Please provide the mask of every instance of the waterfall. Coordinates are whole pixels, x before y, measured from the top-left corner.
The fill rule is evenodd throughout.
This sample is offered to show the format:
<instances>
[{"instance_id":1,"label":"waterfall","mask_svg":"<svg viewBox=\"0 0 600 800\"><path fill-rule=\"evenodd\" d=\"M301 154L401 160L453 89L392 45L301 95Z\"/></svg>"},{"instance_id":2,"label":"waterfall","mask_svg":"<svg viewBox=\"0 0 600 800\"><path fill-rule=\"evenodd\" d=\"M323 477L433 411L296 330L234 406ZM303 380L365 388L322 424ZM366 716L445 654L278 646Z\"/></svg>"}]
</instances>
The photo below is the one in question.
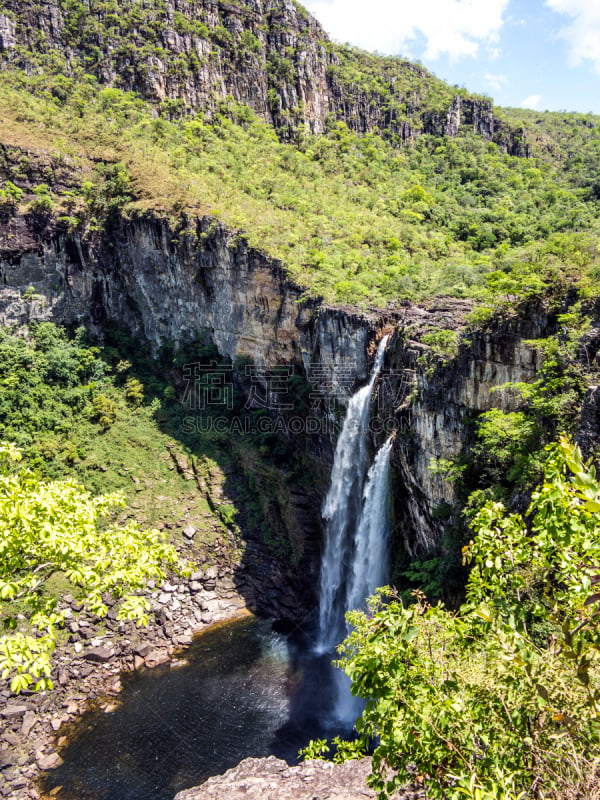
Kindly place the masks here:
<instances>
[{"instance_id":1,"label":"waterfall","mask_svg":"<svg viewBox=\"0 0 600 800\"><path fill-rule=\"evenodd\" d=\"M354 555L349 573L347 577L345 610L364 608L366 598L374 593L376 589L386 583L388 574L390 533L389 472L390 456L393 440L391 435L378 452L369 471L363 496L363 507L354 537ZM354 724L364 708L364 701L351 695L349 678L340 670L336 670L333 676L333 716L335 723L349 726Z\"/></svg>"},{"instance_id":2,"label":"waterfall","mask_svg":"<svg viewBox=\"0 0 600 800\"><path fill-rule=\"evenodd\" d=\"M391 530L388 486L389 478L390 455L393 439L391 435L378 452L369 471L363 499L364 503L355 538L355 554L347 586L346 601L347 611L363 607L365 599L386 583L388 578L388 556Z\"/></svg>"},{"instance_id":3,"label":"waterfall","mask_svg":"<svg viewBox=\"0 0 600 800\"><path fill-rule=\"evenodd\" d=\"M319 638L317 648L321 652L327 652L340 642L346 633L345 616L348 606L350 587L355 585L359 592L358 582L353 575L363 570L355 565L358 552L357 531L368 528L370 523L362 524L363 510L363 489L368 466L367 442L370 400L375 381L381 369L388 337L386 335L379 344L369 383L351 397L341 433L337 443L331 477L331 485L323 506L323 517L326 523L325 548L321 565L320 592ZM370 545L362 545L360 557L364 556L364 547Z\"/></svg>"}]
</instances>

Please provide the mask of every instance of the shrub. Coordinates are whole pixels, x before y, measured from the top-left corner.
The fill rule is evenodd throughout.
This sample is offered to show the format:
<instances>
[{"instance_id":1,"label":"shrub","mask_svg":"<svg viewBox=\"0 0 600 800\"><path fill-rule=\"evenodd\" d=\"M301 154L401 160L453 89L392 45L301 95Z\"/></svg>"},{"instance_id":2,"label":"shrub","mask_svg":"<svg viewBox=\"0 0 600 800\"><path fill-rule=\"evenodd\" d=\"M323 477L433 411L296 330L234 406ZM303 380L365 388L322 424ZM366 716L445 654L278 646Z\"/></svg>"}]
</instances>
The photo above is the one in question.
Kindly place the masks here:
<instances>
[{"instance_id":1,"label":"shrub","mask_svg":"<svg viewBox=\"0 0 600 800\"><path fill-rule=\"evenodd\" d=\"M102 394L94 396L93 402L93 406L95 417L104 431L108 430L116 420L118 409L116 402Z\"/></svg>"},{"instance_id":2,"label":"shrub","mask_svg":"<svg viewBox=\"0 0 600 800\"><path fill-rule=\"evenodd\" d=\"M374 740L373 773L368 782L384 799L411 777L411 763L425 779L428 798L452 800L466 797L487 800L520 797L588 797L599 780L598 749L600 738L600 591L600 541L597 534L600 505L600 485L594 469L565 437L548 449L543 482L534 494L526 517L507 513L501 503L489 502L477 513L473 525L476 536L463 553L473 566L467 585L467 600L457 615L439 605L432 608L418 591L415 604L407 607L392 596L390 603L372 599L369 614L354 611L349 617L356 628L343 645L341 663L352 680L352 693L367 699L366 709L356 725L365 746Z\"/></svg>"}]
</instances>

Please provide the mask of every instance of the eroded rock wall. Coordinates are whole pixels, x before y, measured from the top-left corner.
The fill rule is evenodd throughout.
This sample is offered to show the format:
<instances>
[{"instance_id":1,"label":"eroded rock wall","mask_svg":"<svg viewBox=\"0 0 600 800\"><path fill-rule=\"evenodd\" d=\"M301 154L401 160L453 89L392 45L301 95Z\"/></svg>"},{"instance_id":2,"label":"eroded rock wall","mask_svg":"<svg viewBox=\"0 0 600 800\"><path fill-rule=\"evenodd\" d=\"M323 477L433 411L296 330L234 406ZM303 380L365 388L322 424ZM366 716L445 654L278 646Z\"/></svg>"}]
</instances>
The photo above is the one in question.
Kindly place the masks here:
<instances>
[{"instance_id":1,"label":"eroded rock wall","mask_svg":"<svg viewBox=\"0 0 600 800\"><path fill-rule=\"evenodd\" d=\"M467 328L468 303L447 301L429 309L409 308L400 322L388 348L387 362L388 378L380 386L377 402L384 410L385 430L397 429L393 452L393 460L398 472L395 502L396 516L410 552L433 546L439 539L444 524L436 520L435 510L443 503L453 504L456 500L456 483L431 467L438 461L456 461L462 456L468 458L473 438L474 422L478 415L493 408L509 411L518 408L518 394L503 386L509 383L533 383L537 378L541 363L540 354L531 340L552 335L556 330L556 315L539 306L522 308L483 328ZM437 356L420 340L423 332L443 327L463 335L457 355L448 359Z\"/></svg>"},{"instance_id":2,"label":"eroded rock wall","mask_svg":"<svg viewBox=\"0 0 600 800\"><path fill-rule=\"evenodd\" d=\"M401 479L396 488L396 513L410 551L434 544L442 529L433 512L440 504L456 500L453 482L431 470L432 461L456 459L468 446L474 417L494 406L508 411L516 405L513 393L498 390L505 382L533 382L539 368L537 352L526 341L550 333L555 322L541 311L519 314L484 330L474 330L463 340L457 357L444 366L420 340L424 332L442 327L462 331L471 304L452 300L425 308L414 306L388 312L322 307L317 300L303 300L302 290L289 279L281 265L248 246L244 240L211 219L183 220L174 231L164 219L152 215L115 223L106 235L91 243L60 231L41 239L26 225L22 248L0 254L0 323L17 328L34 319L85 324L100 334L109 320L117 320L156 351L165 343L179 343L201 336L234 364L250 362L259 372L286 365L309 380L325 399L325 411L331 412L331 402L344 405L354 389L367 380L375 342L384 332L393 331L373 413L373 448L392 430L397 430L393 459ZM318 440L318 456L325 472L330 464L336 426Z\"/></svg>"},{"instance_id":3,"label":"eroded rock wall","mask_svg":"<svg viewBox=\"0 0 600 800\"><path fill-rule=\"evenodd\" d=\"M317 301L302 301L302 289L289 280L280 264L247 246L244 240L211 219L185 220L175 232L166 221L151 215L131 221L120 221L93 245L78 236L57 232L49 239L36 238L32 230L22 237L27 246L0 254L0 322L7 327L23 326L32 320L50 320L63 324L84 323L100 334L107 320L118 320L120 324L147 340L154 351L167 342L177 344L200 336L215 344L221 354L233 363L242 358L259 368L288 365L308 374L316 363L320 374L337 401L345 402L354 384L364 381L369 373L367 347L374 336L378 315L349 310L322 308Z\"/></svg>"},{"instance_id":4,"label":"eroded rock wall","mask_svg":"<svg viewBox=\"0 0 600 800\"><path fill-rule=\"evenodd\" d=\"M320 24L294 0L248 0L233 3L228 0L169 0L163 5L122 3L117 17L106 4L80 6L60 0L48 0L35 6L22 0L6 0L0 15L0 69L3 65L38 70L37 55L55 52L64 58L63 72L67 75L78 58L101 84L135 92L153 103L164 104L164 113L203 111L211 116L228 97L251 108L266 121L274 125L284 139L295 136L302 128L320 135L330 120L340 120L359 133L383 131L403 142L423 133L453 136L467 129L495 142L512 154L527 155L527 148L507 124L499 120L489 99L462 94L453 96L453 90L412 62L382 58L379 66L365 66L360 59L345 72L343 50L332 44Z\"/></svg>"}]
</instances>

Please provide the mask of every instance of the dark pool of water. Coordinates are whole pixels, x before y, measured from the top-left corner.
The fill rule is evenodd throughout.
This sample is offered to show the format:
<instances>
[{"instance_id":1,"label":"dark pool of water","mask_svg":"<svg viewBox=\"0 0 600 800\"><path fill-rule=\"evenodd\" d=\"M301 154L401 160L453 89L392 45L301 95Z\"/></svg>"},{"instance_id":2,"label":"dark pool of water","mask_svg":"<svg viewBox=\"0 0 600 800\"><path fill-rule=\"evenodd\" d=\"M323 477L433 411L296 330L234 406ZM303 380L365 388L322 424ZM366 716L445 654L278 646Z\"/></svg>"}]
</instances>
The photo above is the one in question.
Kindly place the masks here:
<instances>
[{"instance_id":1,"label":"dark pool of water","mask_svg":"<svg viewBox=\"0 0 600 800\"><path fill-rule=\"evenodd\" d=\"M125 675L118 709L111 713L89 712L83 716L71 740L61 754L65 764L47 775L44 790L62 787L56 796L60 800L171 800L178 791L200 783L209 776L222 773L246 757L275 755L295 764L299 747L305 746L310 739L334 734L327 722L331 715L333 675L329 656L313 656L303 638L274 633L270 622L249 618L212 630L199 637L185 654L190 665L172 669L167 665L139 674Z\"/></svg>"}]
</instances>

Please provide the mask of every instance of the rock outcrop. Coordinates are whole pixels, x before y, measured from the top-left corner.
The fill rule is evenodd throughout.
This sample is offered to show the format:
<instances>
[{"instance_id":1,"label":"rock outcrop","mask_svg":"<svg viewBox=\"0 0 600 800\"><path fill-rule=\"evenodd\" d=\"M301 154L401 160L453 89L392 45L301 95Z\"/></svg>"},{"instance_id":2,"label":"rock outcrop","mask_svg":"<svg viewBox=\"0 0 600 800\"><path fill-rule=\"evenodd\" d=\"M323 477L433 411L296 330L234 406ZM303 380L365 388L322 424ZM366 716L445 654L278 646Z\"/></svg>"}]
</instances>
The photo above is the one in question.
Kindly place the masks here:
<instances>
[{"instance_id":1,"label":"rock outcrop","mask_svg":"<svg viewBox=\"0 0 600 800\"><path fill-rule=\"evenodd\" d=\"M248 758L221 776L210 778L201 786L178 793L175 800L233 800L318 800L365 800L377 797L376 793L367 787L366 780L370 772L371 758L337 764L326 761L307 761L291 768L287 763L274 757L264 759ZM393 796L394 800L416 800L424 797L424 792L407 791Z\"/></svg>"},{"instance_id":2,"label":"rock outcrop","mask_svg":"<svg viewBox=\"0 0 600 800\"><path fill-rule=\"evenodd\" d=\"M424 309L413 307L407 309L389 345L384 377L377 400L386 424L381 430L397 430L393 453L393 460L400 476L395 504L398 524L405 532L406 545L409 551L433 546L439 539L443 523L435 519L435 509L444 503L453 504L456 500L456 484L431 468L432 463L443 460L456 461L467 451L473 439L473 420L483 412L496 408L506 411L515 410L519 402L514 392L500 388L509 383L531 383L536 380L541 363L540 355L530 340L551 335L556 329L556 315L539 308L525 308L483 329L468 329L455 357L445 360L420 341L422 334L432 329L451 330L458 334L466 330L465 316L470 304L448 300Z\"/></svg>"},{"instance_id":3,"label":"rock outcrop","mask_svg":"<svg viewBox=\"0 0 600 800\"><path fill-rule=\"evenodd\" d=\"M426 71L421 65L395 58L376 58L332 43L318 22L295 0L246 0L234 3L227 0L169 0L164 4L123 2L112 12L110 6L49 1L35 7L20 0L6 0L0 18L0 64L36 69L46 53L63 59L62 73L71 74L79 64L104 85L131 91L160 106L165 114L179 114L182 110L215 113L229 98L248 106L277 129L283 138L293 138L303 129L319 134L337 120L359 133L382 132L395 140L406 141L424 133L455 136L462 131L472 131L497 143L511 154L527 155L527 148L507 124L498 119L490 99L460 93Z\"/></svg>"}]
</instances>

